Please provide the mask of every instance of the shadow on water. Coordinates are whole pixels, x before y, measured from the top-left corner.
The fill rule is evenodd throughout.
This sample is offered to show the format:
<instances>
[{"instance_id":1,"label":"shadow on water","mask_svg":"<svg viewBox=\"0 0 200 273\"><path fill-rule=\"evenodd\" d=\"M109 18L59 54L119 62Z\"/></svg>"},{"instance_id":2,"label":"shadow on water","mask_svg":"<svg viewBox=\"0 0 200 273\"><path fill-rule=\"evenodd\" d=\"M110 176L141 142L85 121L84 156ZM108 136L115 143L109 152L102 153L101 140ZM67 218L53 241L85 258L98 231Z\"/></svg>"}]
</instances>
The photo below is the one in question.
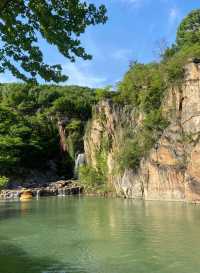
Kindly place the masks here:
<instances>
[{"instance_id":1,"label":"shadow on water","mask_svg":"<svg viewBox=\"0 0 200 273\"><path fill-rule=\"evenodd\" d=\"M0 250L0 272L3 273L89 273L84 269L79 267L72 264L67 263L63 263L55 260L48 257L39 257L31 256L22 249L17 247L13 244L8 243L5 238L0 238L1 243Z\"/></svg>"}]
</instances>

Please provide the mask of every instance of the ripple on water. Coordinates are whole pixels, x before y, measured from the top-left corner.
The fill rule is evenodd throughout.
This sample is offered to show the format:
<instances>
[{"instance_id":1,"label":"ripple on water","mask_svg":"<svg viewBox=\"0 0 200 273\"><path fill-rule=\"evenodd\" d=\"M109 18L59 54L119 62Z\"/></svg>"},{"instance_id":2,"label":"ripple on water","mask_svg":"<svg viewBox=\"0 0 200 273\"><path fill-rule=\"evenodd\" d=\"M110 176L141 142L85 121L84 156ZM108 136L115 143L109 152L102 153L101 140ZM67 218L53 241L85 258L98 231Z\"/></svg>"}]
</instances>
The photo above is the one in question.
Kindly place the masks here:
<instances>
[{"instance_id":1,"label":"ripple on water","mask_svg":"<svg viewBox=\"0 0 200 273\"><path fill-rule=\"evenodd\" d=\"M200 249L200 238L199 234L200 218L200 207L179 203L143 202L129 200L94 198L55 198L36 199L23 205L17 202L0 203L0 273L23 273L44 272L86 273L174 273L200 273L200 260L198 256Z\"/></svg>"}]
</instances>

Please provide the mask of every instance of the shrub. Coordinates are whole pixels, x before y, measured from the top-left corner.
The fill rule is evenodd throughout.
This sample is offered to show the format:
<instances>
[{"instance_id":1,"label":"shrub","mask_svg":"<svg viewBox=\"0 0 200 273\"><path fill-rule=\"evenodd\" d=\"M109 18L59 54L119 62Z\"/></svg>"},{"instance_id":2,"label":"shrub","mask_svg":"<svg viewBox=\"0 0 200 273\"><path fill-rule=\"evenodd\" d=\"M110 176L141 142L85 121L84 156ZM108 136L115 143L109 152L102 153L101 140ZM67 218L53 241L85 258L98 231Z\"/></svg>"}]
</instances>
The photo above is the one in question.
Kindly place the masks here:
<instances>
[{"instance_id":1,"label":"shrub","mask_svg":"<svg viewBox=\"0 0 200 273\"><path fill-rule=\"evenodd\" d=\"M4 176L0 176L0 190L6 187L9 181L9 179L8 178Z\"/></svg>"},{"instance_id":2,"label":"shrub","mask_svg":"<svg viewBox=\"0 0 200 273\"><path fill-rule=\"evenodd\" d=\"M93 167L89 165L83 165L85 166L81 166L79 170L79 178L82 184L87 188L91 188L101 186L104 184L105 184L106 180L104 180L104 176L100 173Z\"/></svg>"},{"instance_id":3,"label":"shrub","mask_svg":"<svg viewBox=\"0 0 200 273\"><path fill-rule=\"evenodd\" d=\"M137 170L137 169L139 166L140 160L142 155L141 150L141 149L137 140L135 139L125 139L125 143L124 144L121 148L117 156L117 160L119 165L119 171L122 172L126 169L131 168L129 169Z\"/></svg>"},{"instance_id":4,"label":"shrub","mask_svg":"<svg viewBox=\"0 0 200 273\"><path fill-rule=\"evenodd\" d=\"M112 96L114 92L112 92L112 86L108 86L104 88L99 88L95 90L95 94L96 100L97 102L105 99L109 99L113 97Z\"/></svg>"},{"instance_id":5,"label":"shrub","mask_svg":"<svg viewBox=\"0 0 200 273\"><path fill-rule=\"evenodd\" d=\"M197 44L190 45L186 45L179 50L177 50L175 54L161 63L161 68L163 75L163 76L168 84L177 84L182 83L185 74L185 70L184 68L185 66L188 62L190 60L200 59L200 43L195 43Z\"/></svg>"},{"instance_id":6,"label":"shrub","mask_svg":"<svg viewBox=\"0 0 200 273\"><path fill-rule=\"evenodd\" d=\"M162 100L163 94L166 88L166 85L163 77L162 76L162 72L159 64L155 63L146 64L142 64L134 62L125 76L122 82L120 83L118 88L120 93L119 95L121 99L123 98L125 102L131 104L135 107L142 111L147 112L151 111L152 109L159 108Z\"/></svg>"},{"instance_id":7,"label":"shrub","mask_svg":"<svg viewBox=\"0 0 200 273\"><path fill-rule=\"evenodd\" d=\"M152 130L161 131L161 132L167 127L168 123L169 122L165 119L163 117L160 109L154 109L156 110L152 110L149 114L147 114L143 122L144 129L152 131Z\"/></svg>"},{"instance_id":8,"label":"shrub","mask_svg":"<svg viewBox=\"0 0 200 273\"><path fill-rule=\"evenodd\" d=\"M106 184L108 171L107 162L107 156L109 147L109 143L108 138L104 137L103 135L100 148L96 150L96 159L95 157L96 162L96 166L92 167L90 164L88 165L81 166L79 172L79 177L82 183L87 187L102 187Z\"/></svg>"},{"instance_id":9,"label":"shrub","mask_svg":"<svg viewBox=\"0 0 200 273\"><path fill-rule=\"evenodd\" d=\"M176 39L178 47L180 48L186 45L190 46L194 44L195 43L199 43L200 41L200 9L196 9L191 12L184 18L179 27L177 33L177 37Z\"/></svg>"},{"instance_id":10,"label":"shrub","mask_svg":"<svg viewBox=\"0 0 200 273\"><path fill-rule=\"evenodd\" d=\"M160 109L156 109L147 114L141 126L137 131L133 132L129 130L126 131L123 138L122 138L119 150L116 156L117 161L119 166L119 172L122 173L126 169L130 168L135 171L139 168L141 158L147 156L150 150L161 135L163 131L168 125L168 123L162 116Z\"/></svg>"}]
</instances>

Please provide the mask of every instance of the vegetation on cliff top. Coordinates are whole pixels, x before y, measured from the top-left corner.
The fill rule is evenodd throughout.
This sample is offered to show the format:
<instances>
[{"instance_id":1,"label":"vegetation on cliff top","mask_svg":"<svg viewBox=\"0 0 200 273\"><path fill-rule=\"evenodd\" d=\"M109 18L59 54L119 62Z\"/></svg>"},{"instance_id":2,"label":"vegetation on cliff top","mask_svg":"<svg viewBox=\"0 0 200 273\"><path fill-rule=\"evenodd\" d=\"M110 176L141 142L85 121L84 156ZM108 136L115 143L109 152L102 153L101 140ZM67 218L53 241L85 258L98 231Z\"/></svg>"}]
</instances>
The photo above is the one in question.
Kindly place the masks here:
<instances>
[{"instance_id":1,"label":"vegetation on cliff top","mask_svg":"<svg viewBox=\"0 0 200 273\"><path fill-rule=\"evenodd\" d=\"M121 144L121 148L117 156L121 173L127 168L137 170L140 163L141 158L147 155L150 150L161 135L168 124L168 122L162 115L162 102L170 85L177 85L181 84L185 73L184 67L190 59L200 59L200 10L195 10L188 15L179 26L177 34L176 44L173 44L171 48L167 48L161 57L161 61L148 64L143 64L136 62L131 63L129 70L124 77L118 88L118 96L114 99L123 104L130 104L143 114L143 121L141 127L136 132L132 132L124 135L123 141Z\"/></svg>"}]
</instances>

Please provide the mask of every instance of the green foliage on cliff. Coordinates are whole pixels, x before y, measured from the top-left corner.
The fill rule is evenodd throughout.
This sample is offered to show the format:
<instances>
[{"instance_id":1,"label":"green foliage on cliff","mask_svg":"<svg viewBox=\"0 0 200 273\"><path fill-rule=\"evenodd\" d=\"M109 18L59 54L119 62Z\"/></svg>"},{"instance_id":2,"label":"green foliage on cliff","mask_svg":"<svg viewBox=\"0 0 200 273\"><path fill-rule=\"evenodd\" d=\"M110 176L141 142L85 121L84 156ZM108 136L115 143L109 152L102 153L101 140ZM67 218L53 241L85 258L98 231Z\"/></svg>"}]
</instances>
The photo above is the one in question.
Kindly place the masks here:
<instances>
[{"instance_id":1,"label":"green foliage on cliff","mask_svg":"<svg viewBox=\"0 0 200 273\"><path fill-rule=\"evenodd\" d=\"M161 66L163 71L163 76L168 84L177 84L181 82L184 76L185 71L184 67L188 62L190 60L199 61L200 57L200 9L197 9L188 14L183 20L178 28L177 33L176 42L171 47L167 48L164 54L163 53L163 58L161 62Z\"/></svg>"},{"instance_id":2,"label":"green foliage on cliff","mask_svg":"<svg viewBox=\"0 0 200 273\"><path fill-rule=\"evenodd\" d=\"M187 16L181 23L179 27L177 32L177 36L176 40L178 48L180 48L186 45L191 46L195 44L196 43L200 44L200 9L196 9L198 10L194 10L190 13Z\"/></svg>"},{"instance_id":3,"label":"green foliage on cliff","mask_svg":"<svg viewBox=\"0 0 200 273\"><path fill-rule=\"evenodd\" d=\"M172 85L178 85L182 83L185 73L185 65L191 60L199 62L200 58L200 10L195 10L186 17L180 25L178 29L176 43L169 48L168 47L162 56L161 61L148 64L142 64L135 61L130 66L118 88L117 96L113 98L115 102L132 105L143 117L143 120L135 132L124 133L124 138L122 141L120 150L118 153L117 158L120 168L122 171L127 168L137 169L140 163L141 158L145 157L158 139L168 124L167 120L162 115L162 102L168 88Z\"/></svg>"},{"instance_id":4,"label":"green foliage on cliff","mask_svg":"<svg viewBox=\"0 0 200 273\"><path fill-rule=\"evenodd\" d=\"M85 165L80 168L79 172L79 176L80 180L84 185L87 188L96 188L94 187L100 188L104 187L106 185L107 179L108 170L107 161L108 149L109 141L107 137L103 136L102 135L102 139L100 147L96 149L95 162L95 167L90 165Z\"/></svg>"},{"instance_id":5,"label":"green foliage on cliff","mask_svg":"<svg viewBox=\"0 0 200 273\"><path fill-rule=\"evenodd\" d=\"M167 87L171 84L175 84L179 82L183 79L185 70L184 69L185 64L191 59L195 60L200 59L200 9L191 12L181 23L177 32L176 42L171 47L167 48L163 54L160 62L155 62L148 64L142 64L135 61L130 66L130 68L119 85L118 92L119 90L119 96L125 103L129 103L143 111L146 112L159 108Z\"/></svg>"},{"instance_id":6,"label":"green foliage on cliff","mask_svg":"<svg viewBox=\"0 0 200 273\"><path fill-rule=\"evenodd\" d=\"M190 46L186 44L171 57L163 61L162 65L164 72L165 78L168 84L177 84L181 83L183 79L185 74L185 70L184 68L186 64L187 64L189 60L191 61L198 62L200 58L200 44L198 43L197 43Z\"/></svg>"},{"instance_id":7,"label":"green foliage on cliff","mask_svg":"<svg viewBox=\"0 0 200 273\"><path fill-rule=\"evenodd\" d=\"M79 178L81 182L85 187L87 189L101 188L101 187L105 185L107 181L107 176L106 178L105 173L102 173L98 166L95 168L90 165L85 165L87 166L81 166L79 172Z\"/></svg>"},{"instance_id":8,"label":"green foliage on cliff","mask_svg":"<svg viewBox=\"0 0 200 273\"><path fill-rule=\"evenodd\" d=\"M142 122L135 131L131 132L125 133L121 143L121 147L117 155L117 159L119 163L119 169L121 173L127 168L137 170L142 157L146 156L166 127L168 123L167 122L162 115L161 107L164 96L168 86L165 77L165 73L161 64L154 63L148 64L142 64L134 62L125 76L123 80L119 85L119 95L124 104L129 104L138 110L136 111L143 116Z\"/></svg>"},{"instance_id":9,"label":"green foliage on cliff","mask_svg":"<svg viewBox=\"0 0 200 273\"><path fill-rule=\"evenodd\" d=\"M136 172L138 168L143 157L147 156L150 150L162 134L163 130L167 127L168 123L162 116L160 109L155 109L148 113L145 117L141 126L139 126L137 130L133 131L132 132L129 128L126 132L124 129L124 134L119 146L120 148L116 156L119 167L117 171L122 174L124 170L128 168L132 169Z\"/></svg>"},{"instance_id":10,"label":"green foliage on cliff","mask_svg":"<svg viewBox=\"0 0 200 273\"><path fill-rule=\"evenodd\" d=\"M141 148L138 142L138 140L133 138L133 139L128 137L124 139L124 143L121 143L121 148L118 153L116 158L117 158L119 168L118 168L117 172L122 173L123 173L125 169L129 168L134 170L136 171L140 163L141 157L142 157Z\"/></svg>"},{"instance_id":11,"label":"green foliage on cliff","mask_svg":"<svg viewBox=\"0 0 200 273\"><path fill-rule=\"evenodd\" d=\"M113 97L114 93L112 90L112 86L107 86L104 88L98 88L95 90L95 94L97 101L100 101L106 99L111 99Z\"/></svg>"},{"instance_id":12,"label":"green foliage on cliff","mask_svg":"<svg viewBox=\"0 0 200 273\"><path fill-rule=\"evenodd\" d=\"M0 176L0 190L6 187L9 181L9 179L8 178L4 176Z\"/></svg>"},{"instance_id":13,"label":"green foliage on cliff","mask_svg":"<svg viewBox=\"0 0 200 273\"><path fill-rule=\"evenodd\" d=\"M166 84L162 76L162 72L159 64L155 63L147 64L142 64L135 62L130 66L129 70L126 74L123 80L119 85L119 90L120 96L124 99L125 103L131 104L138 109L147 113L155 108L159 108L163 97L163 95L166 89Z\"/></svg>"},{"instance_id":14,"label":"green foliage on cliff","mask_svg":"<svg viewBox=\"0 0 200 273\"><path fill-rule=\"evenodd\" d=\"M96 102L95 95L92 89L72 86L61 87L55 86L31 86L23 84L7 84L5 85L0 85L0 174L10 174L22 172L29 169L48 169L51 161L55 162L58 172L62 169L62 173L71 177L73 161L77 152L83 150L83 138L85 123L91 115L91 110L92 104ZM60 150L59 142L60 142L58 127L58 122L64 119L66 120L64 127L66 138L66 142L69 147L68 153L62 154Z\"/></svg>"},{"instance_id":15,"label":"green foliage on cliff","mask_svg":"<svg viewBox=\"0 0 200 273\"><path fill-rule=\"evenodd\" d=\"M79 178L82 184L87 188L92 188L97 185L101 184L102 179L100 175L99 177L96 169L89 165L85 165L87 166L81 166L79 170Z\"/></svg>"}]
</instances>

